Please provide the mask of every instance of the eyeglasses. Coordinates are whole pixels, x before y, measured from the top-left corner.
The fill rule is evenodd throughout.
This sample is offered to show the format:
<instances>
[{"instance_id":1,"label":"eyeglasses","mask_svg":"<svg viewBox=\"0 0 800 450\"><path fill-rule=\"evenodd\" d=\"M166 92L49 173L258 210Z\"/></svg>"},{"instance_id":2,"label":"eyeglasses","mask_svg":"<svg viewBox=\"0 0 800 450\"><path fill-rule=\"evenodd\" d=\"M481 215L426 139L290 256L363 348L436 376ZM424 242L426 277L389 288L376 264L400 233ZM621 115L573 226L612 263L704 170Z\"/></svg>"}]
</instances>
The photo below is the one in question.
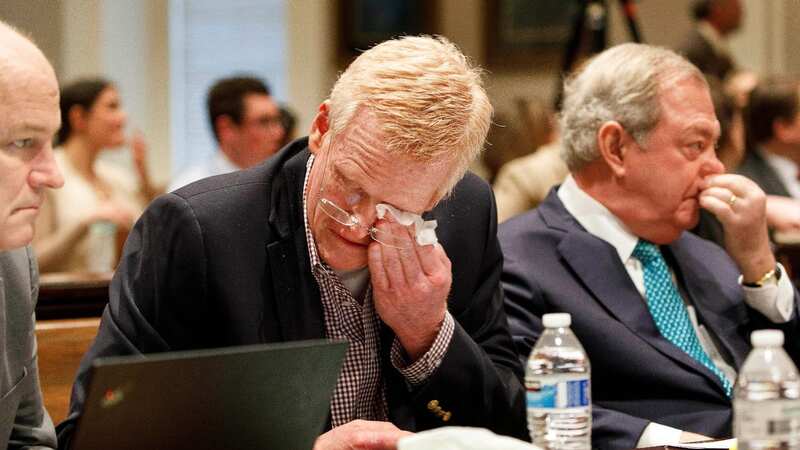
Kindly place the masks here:
<instances>
[{"instance_id":1,"label":"eyeglasses","mask_svg":"<svg viewBox=\"0 0 800 450\"><path fill-rule=\"evenodd\" d=\"M332 201L327 198L321 197L318 203L319 208L328 216L338 223L353 229L360 229L367 232L372 239L382 245L389 247L402 249L409 248L413 245L413 241L406 237L381 230L373 226L367 226L362 224L358 216L345 210Z\"/></svg>"},{"instance_id":2,"label":"eyeglasses","mask_svg":"<svg viewBox=\"0 0 800 450\"><path fill-rule=\"evenodd\" d=\"M328 182L338 179L335 175L331 177L329 176L332 169L330 162L330 155L328 155L318 205L319 209L332 219L338 223L352 229L359 229L366 232L370 237L373 240L384 246L401 249L407 249L413 247L413 240L408 237L410 230L406 227L403 228L402 235L391 232L381 230L374 226L368 226L362 223L358 216L351 211L345 209L332 200L330 195L325 195L326 187L329 188ZM356 192L347 192L350 190L342 183L334 183L345 199L352 199L356 201L362 196Z\"/></svg>"}]
</instances>

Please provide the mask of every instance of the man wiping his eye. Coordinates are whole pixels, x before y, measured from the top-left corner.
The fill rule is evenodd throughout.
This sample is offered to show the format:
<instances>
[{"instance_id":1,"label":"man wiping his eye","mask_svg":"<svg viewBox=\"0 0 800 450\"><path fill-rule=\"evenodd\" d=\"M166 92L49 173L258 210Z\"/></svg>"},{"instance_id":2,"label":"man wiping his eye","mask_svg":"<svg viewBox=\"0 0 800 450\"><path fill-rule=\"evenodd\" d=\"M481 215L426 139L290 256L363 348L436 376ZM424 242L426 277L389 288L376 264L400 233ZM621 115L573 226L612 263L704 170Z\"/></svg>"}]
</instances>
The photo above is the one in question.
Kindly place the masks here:
<instances>
[{"instance_id":1,"label":"man wiping his eye","mask_svg":"<svg viewBox=\"0 0 800 450\"><path fill-rule=\"evenodd\" d=\"M321 338L348 340L349 349L330 404L330 427L316 440L316 450L348 448L392 449L399 438L410 432L448 425L484 427L497 433L526 438L521 366L513 347L503 307L499 281L503 261L496 235L496 214L490 188L466 169L482 150L493 112L477 70L454 45L443 38L406 37L382 43L359 56L336 82L328 99L319 107L308 137L294 142L266 162L248 170L202 180L154 200L132 232L110 288L110 304L104 314L97 339L81 365L67 422L59 426L61 439L67 439L81 410L88 368L95 357Z\"/></svg>"}]
</instances>

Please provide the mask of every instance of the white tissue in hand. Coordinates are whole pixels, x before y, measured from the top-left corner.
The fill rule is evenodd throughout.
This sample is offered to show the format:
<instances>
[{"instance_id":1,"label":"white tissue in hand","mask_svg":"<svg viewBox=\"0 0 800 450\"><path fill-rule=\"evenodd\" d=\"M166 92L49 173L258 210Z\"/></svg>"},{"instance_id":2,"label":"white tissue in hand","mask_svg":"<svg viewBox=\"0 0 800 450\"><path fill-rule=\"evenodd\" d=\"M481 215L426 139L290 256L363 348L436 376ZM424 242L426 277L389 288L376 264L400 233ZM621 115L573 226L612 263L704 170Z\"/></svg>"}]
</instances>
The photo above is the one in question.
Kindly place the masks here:
<instances>
[{"instance_id":1,"label":"white tissue in hand","mask_svg":"<svg viewBox=\"0 0 800 450\"><path fill-rule=\"evenodd\" d=\"M437 220L424 221L420 215L400 210L388 204L380 203L376 205L376 211L378 219L383 219L388 210L397 222L404 226L415 225L416 241L420 246L437 244L438 240L435 231L437 224Z\"/></svg>"}]
</instances>

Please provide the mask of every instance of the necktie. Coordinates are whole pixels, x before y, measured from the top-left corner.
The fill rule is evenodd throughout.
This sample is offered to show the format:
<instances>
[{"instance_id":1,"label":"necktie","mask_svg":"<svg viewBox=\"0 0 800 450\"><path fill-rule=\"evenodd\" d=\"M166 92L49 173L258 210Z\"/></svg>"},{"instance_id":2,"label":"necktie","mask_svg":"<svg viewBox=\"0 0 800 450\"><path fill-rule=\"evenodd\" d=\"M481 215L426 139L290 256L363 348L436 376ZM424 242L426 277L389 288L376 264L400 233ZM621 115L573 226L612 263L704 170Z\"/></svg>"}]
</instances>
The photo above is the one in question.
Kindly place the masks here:
<instances>
[{"instance_id":1,"label":"necktie","mask_svg":"<svg viewBox=\"0 0 800 450\"><path fill-rule=\"evenodd\" d=\"M731 383L703 349L693 327L681 297L673 281L664 259L658 247L654 244L640 239L635 248L633 254L642 264L644 270L645 290L648 308L660 333L668 340L711 371L720 378L727 395L731 397L732 389Z\"/></svg>"}]
</instances>

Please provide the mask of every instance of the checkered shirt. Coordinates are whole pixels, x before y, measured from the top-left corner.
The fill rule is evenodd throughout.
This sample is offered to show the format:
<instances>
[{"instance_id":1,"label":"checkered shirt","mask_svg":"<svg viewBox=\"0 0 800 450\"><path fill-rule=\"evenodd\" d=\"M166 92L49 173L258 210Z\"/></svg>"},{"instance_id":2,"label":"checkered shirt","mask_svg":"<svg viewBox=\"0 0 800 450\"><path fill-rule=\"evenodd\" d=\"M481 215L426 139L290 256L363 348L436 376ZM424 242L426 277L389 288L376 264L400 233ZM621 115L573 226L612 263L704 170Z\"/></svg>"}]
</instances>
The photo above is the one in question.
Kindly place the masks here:
<instances>
[{"instance_id":1,"label":"checkered shirt","mask_svg":"<svg viewBox=\"0 0 800 450\"><path fill-rule=\"evenodd\" d=\"M312 272L320 290L324 316L326 337L330 339L342 339L348 341L349 345L341 373L331 400L331 411L332 427L336 427L356 419L373 420L388 420L388 409L385 394L385 383L381 375L380 356L380 320L374 308L371 284L367 289L362 302L357 301L338 276L318 255L315 242L308 223L306 199L309 174L315 155L310 155L306 169L303 196L304 224ZM413 364L409 365L404 351L397 338L392 342L391 357L392 364L405 378L412 387L425 381L441 363L454 331L454 320L448 311L441 329L431 348Z\"/></svg>"}]
</instances>

